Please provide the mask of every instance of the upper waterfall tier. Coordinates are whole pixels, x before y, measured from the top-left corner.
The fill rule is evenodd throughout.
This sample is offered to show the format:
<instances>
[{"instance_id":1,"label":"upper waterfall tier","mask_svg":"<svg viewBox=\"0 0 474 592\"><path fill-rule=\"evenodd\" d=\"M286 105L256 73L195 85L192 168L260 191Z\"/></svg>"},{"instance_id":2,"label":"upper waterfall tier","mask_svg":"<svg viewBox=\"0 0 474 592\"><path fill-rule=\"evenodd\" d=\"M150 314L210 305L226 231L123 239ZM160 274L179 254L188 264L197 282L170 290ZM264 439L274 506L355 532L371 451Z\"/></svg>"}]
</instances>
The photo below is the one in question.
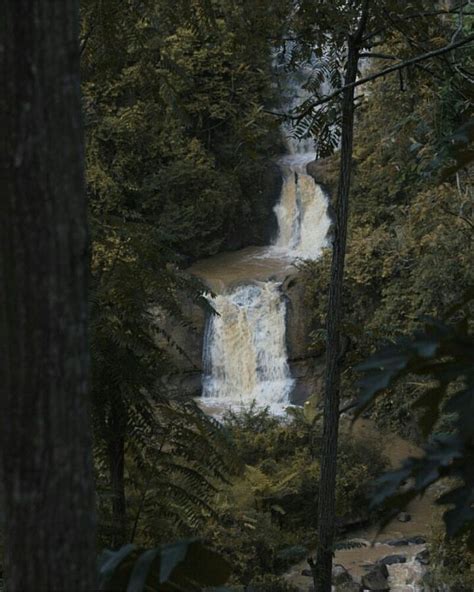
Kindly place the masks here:
<instances>
[{"instance_id":1,"label":"upper waterfall tier","mask_svg":"<svg viewBox=\"0 0 474 592\"><path fill-rule=\"evenodd\" d=\"M322 189L306 171L306 165L314 159L314 154L310 153L291 154L281 159L280 163L284 176L283 186L279 202L275 207L275 211L278 221L278 235L274 244L273 253L278 249L285 258L298 259L316 259L321 255L322 249L327 245L327 236L330 225L330 221L327 211L327 198Z\"/></svg>"},{"instance_id":2,"label":"upper waterfall tier","mask_svg":"<svg viewBox=\"0 0 474 592\"><path fill-rule=\"evenodd\" d=\"M223 253L198 262L191 267L190 271L202 279L215 292L224 293L241 284L255 281L276 280L282 281L291 270L295 261L302 259L317 259L321 254L322 250L327 244L327 235L331 223L327 212L328 200L322 189L306 171L307 164L313 160L316 154L310 152L292 153L277 161L283 174L283 184L280 198L274 209L278 223L278 231L273 244L267 247L251 247L235 252Z\"/></svg>"}]
</instances>

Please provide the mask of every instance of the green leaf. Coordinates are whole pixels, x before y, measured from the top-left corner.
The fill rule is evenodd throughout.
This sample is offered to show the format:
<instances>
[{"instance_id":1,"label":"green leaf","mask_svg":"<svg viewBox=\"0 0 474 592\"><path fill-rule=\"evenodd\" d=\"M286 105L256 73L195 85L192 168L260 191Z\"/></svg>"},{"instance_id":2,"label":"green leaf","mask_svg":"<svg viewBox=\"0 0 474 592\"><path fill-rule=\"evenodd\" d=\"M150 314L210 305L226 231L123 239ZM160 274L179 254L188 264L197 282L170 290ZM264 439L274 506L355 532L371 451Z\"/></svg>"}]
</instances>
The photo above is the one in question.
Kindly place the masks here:
<instances>
[{"instance_id":1,"label":"green leaf","mask_svg":"<svg viewBox=\"0 0 474 592\"><path fill-rule=\"evenodd\" d=\"M99 561L99 590L105 590L110 580L117 571L121 564L133 553L138 549L134 544L127 544L115 552L108 550L104 551Z\"/></svg>"},{"instance_id":2,"label":"green leaf","mask_svg":"<svg viewBox=\"0 0 474 592\"><path fill-rule=\"evenodd\" d=\"M172 545L169 545L163 549L161 555L159 581L162 583L168 581L172 572L185 558L190 546L191 542L180 542Z\"/></svg>"},{"instance_id":3,"label":"green leaf","mask_svg":"<svg viewBox=\"0 0 474 592\"><path fill-rule=\"evenodd\" d=\"M127 587L127 592L144 592L148 576L152 567L153 562L161 555L161 549L157 549L151 549L144 552L138 559L134 565Z\"/></svg>"}]
</instances>

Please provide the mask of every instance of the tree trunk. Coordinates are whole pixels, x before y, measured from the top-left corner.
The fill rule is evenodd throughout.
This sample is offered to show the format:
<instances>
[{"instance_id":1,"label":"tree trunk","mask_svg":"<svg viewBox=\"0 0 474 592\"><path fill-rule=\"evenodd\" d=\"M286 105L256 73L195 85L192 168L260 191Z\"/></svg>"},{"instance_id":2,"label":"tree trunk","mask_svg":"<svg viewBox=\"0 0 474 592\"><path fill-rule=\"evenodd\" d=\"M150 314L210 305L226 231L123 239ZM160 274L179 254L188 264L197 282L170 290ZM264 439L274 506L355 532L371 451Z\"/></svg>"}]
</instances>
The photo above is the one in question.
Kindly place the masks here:
<instances>
[{"instance_id":1,"label":"tree trunk","mask_svg":"<svg viewBox=\"0 0 474 592\"><path fill-rule=\"evenodd\" d=\"M349 197L351 181L354 113L354 87L344 90L342 108L342 137L340 163L340 172L337 198L330 287L327 322L327 339L325 385L324 420L318 512L318 544L316 562L313 569L315 591L320 592L331 592L332 561L335 530L335 498L340 392L340 331L342 311L343 282L346 246ZM345 85L355 82L357 75L359 52L353 37L350 37L348 43L348 60L345 78Z\"/></svg>"},{"instance_id":2,"label":"tree trunk","mask_svg":"<svg viewBox=\"0 0 474 592\"><path fill-rule=\"evenodd\" d=\"M0 116L3 141L1 168L0 239L0 471L5 543L5 571L8 592L90 592L96 589L96 549L94 493L89 422L89 364L87 338L87 274L88 252L79 71L78 24L78 2L74 0L2 0L0 19L2 29L0 53L2 88Z\"/></svg>"},{"instance_id":3,"label":"tree trunk","mask_svg":"<svg viewBox=\"0 0 474 592\"><path fill-rule=\"evenodd\" d=\"M123 403L116 400L112 406L111 411L108 440L107 441L108 461L110 480L110 484L112 495L112 513L113 525L111 541L112 548L118 548L127 542L126 525L126 507L125 484L125 442L124 433L125 411Z\"/></svg>"}]
</instances>

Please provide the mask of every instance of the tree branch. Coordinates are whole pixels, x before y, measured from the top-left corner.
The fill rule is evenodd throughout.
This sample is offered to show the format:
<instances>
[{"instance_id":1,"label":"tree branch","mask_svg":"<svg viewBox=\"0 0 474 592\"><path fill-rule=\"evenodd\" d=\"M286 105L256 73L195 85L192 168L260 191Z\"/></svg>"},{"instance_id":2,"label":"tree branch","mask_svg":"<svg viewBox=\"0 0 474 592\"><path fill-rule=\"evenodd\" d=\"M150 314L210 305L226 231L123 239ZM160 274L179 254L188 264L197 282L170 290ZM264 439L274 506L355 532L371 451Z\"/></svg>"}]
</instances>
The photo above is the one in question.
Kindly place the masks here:
<instances>
[{"instance_id":1,"label":"tree branch","mask_svg":"<svg viewBox=\"0 0 474 592\"><path fill-rule=\"evenodd\" d=\"M353 83L344 86L336 90L325 97L313 103L293 120L300 121L310 114L315 108L321 105L326 104L349 88L355 88L402 69L419 63L428 59L442 55L462 46L474 40L474 33L463 39L439 49L431 51L386 68L376 73L360 79Z\"/></svg>"},{"instance_id":2,"label":"tree branch","mask_svg":"<svg viewBox=\"0 0 474 592\"><path fill-rule=\"evenodd\" d=\"M454 14L458 13L462 9L470 4L469 0L466 0L459 5L449 10L438 10L426 11L400 17L400 20L410 20L418 18L423 18L431 16L438 16ZM368 40L382 33L387 29L381 28L364 37L364 41ZM463 13L466 15L470 15L474 14L474 13Z\"/></svg>"},{"instance_id":3,"label":"tree branch","mask_svg":"<svg viewBox=\"0 0 474 592\"><path fill-rule=\"evenodd\" d=\"M365 53L361 53L358 57L365 58L375 58L389 60L393 60L400 59L395 56L379 53L371 52L367 52Z\"/></svg>"}]
</instances>

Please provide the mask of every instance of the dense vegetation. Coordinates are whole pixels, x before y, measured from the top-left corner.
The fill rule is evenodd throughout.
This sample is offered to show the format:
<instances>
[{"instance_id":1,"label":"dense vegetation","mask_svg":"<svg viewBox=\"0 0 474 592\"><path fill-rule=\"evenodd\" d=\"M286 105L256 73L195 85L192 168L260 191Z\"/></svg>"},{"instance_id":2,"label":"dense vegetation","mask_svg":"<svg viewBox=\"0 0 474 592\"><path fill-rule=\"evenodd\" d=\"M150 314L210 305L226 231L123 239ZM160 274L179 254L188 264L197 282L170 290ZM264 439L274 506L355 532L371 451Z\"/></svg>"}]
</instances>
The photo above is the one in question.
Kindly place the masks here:
<instances>
[{"instance_id":1,"label":"dense vegetation","mask_svg":"<svg viewBox=\"0 0 474 592\"><path fill-rule=\"evenodd\" d=\"M230 413L224 417L224 424L234 443L234 450L244 467L216 497L217 520L207 526L207 537L232 563L235 581L246 584L283 573L294 563L306 559L313 545L317 519L315 500L318 500L320 429L313 428L314 413L295 408L286 422L273 417L266 410L250 409L240 414ZM341 469L337 484L337 509L341 531L368 522L368 507L373 479L387 466L381 452L381 442L374 441L368 442L352 434L346 424L339 452L338 462ZM275 576L273 586L279 580Z\"/></svg>"},{"instance_id":2,"label":"dense vegetation","mask_svg":"<svg viewBox=\"0 0 474 592\"><path fill-rule=\"evenodd\" d=\"M344 395L349 399L357 395L356 374L351 370L368 355L379 342L421 327L424 316L442 318L473 284L472 172L468 169L459 170L455 175L447 176L444 170L454 162L446 146L470 118L472 89L454 73L448 78L440 80L421 73L407 81L403 91L397 78L391 77L374 83L366 100L361 103L356 128L354 159L354 184L351 203L345 303L345 333L350 341L344 362L348 370L344 384ZM305 274L309 305L314 315L314 348L320 347L325 315L328 260L328 252L325 260L309 264ZM381 422L416 437L414 419L408 409L412 398L423 388L422 384L406 384L403 396L382 398L376 412ZM332 190L336 182L336 160L327 161L314 172Z\"/></svg>"}]
</instances>

